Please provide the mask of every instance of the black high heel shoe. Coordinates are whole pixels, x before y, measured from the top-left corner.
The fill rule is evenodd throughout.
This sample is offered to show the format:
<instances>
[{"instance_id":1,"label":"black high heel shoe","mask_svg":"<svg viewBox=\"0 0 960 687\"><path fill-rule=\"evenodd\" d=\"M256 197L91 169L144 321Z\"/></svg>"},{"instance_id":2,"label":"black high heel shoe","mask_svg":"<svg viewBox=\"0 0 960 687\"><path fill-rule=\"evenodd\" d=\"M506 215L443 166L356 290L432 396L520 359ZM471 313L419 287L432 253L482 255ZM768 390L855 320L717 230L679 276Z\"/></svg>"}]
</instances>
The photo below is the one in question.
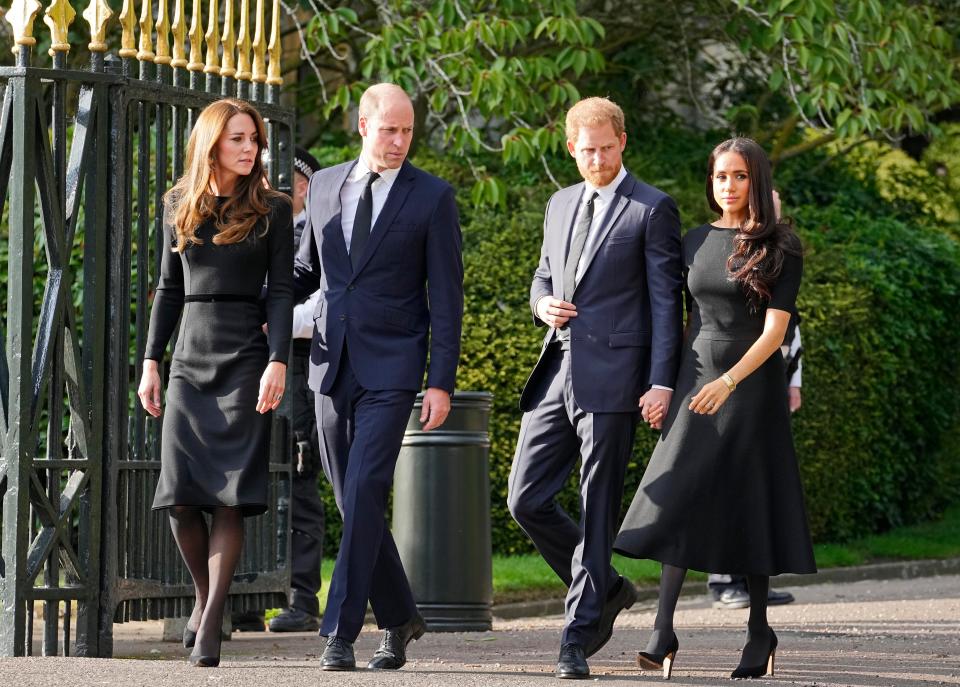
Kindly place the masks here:
<instances>
[{"instance_id":1,"label":"black high heel shoe","mask_svg":"<svg viewBox=\"0 0 960 687\"><path fill-rule=\"evenodd\" d=\"M217 653L214 655L201 655L191 654L188 659L190 664L196 667L208 668L217 667L220 662L220 656L222 645L222 636L219 636L219 627L218 630L218 642Z\"/></svg>"},{"instance_id":2,"label":"black high heel shoe","mask_svg":"<svg viewBox=\"0 0 960 687\"><path fill-rule=\"evenodd\" d=\"M639 668L646 670L663 670L663 679L669 680L672 673L672 669L676 654L679 648L679 643L676 634L674 633L671 641L664 653L660 654L642 651L638 652L636 661Z\"/></svg>"},{"instance_id":3,"label":"black high heel shoe","mask_svg":"<svg viewBox=\"0 0 960 687\"><path fill-rule=\"evenodd\" d=\"M749 666L745 666L741 663L731 674L731 678L735 679L752 678L757 678L767 675L774 676L775 664L775 656L778 643L777 637L772 628L768 628L770 637L770 644L766 661L759 665Z\"/></svg>"},{"instance_id":4,"label":"black high heel shoe","mask_svg":"<svg viewBox=\"0 0 960 687\"><path fill-rule=\"evenodd\" d=\"M188 649L192 649L194 646L196 641L197 633L196 631L192 630L187 626L185 626L183 632L182 641L184 648Z\"/></svg>"}]
</instances>

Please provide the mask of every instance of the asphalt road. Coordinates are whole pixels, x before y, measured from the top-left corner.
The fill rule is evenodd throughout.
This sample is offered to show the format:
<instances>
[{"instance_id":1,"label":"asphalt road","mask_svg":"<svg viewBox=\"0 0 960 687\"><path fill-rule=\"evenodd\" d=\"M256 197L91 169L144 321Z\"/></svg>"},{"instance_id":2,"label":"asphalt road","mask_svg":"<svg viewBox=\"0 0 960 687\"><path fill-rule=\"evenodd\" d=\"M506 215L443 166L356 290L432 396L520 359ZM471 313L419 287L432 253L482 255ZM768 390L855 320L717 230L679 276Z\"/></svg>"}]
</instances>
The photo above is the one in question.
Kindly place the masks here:
<instances>
[{"instance_id":1,"label":"asphalt road","mask_svg":"<svg viewBox=\"0 0 960 687\"><path fill-rule=\"evenodd\" d=\"M410 663L397 673L326 673L319 670L320 640L312 635L234 634L234 640L224 644L224 660L219 669L196 669L186 663L186 652L176 644L161 643L161 623L133 623L116 627L116 659L44 658L0 659L0 686L114 685L156 687L207 687L393 686L514 687L570 684L552 676L562 619L556 616L495 622L493 632L466 634L429 634L410 647ZM770 619L780 638L776 678L755 681L760 684L830 687L841 686L960 685L960 575L925 578L816 585L794 588L797 603L770 609ZM728 675L737 662L748 611L713 610L703 597L681 600L676 620L680 644L671 685L730 685ZM635 669L634 654L644 644L655 614L649 604L621 615L612 641L590 661L593 681L612 686L662 682L660 675ZM379 633L372 627L365 630L356 644L358 661L364 664L379 643Z\"/></svg>"}]
</instances>

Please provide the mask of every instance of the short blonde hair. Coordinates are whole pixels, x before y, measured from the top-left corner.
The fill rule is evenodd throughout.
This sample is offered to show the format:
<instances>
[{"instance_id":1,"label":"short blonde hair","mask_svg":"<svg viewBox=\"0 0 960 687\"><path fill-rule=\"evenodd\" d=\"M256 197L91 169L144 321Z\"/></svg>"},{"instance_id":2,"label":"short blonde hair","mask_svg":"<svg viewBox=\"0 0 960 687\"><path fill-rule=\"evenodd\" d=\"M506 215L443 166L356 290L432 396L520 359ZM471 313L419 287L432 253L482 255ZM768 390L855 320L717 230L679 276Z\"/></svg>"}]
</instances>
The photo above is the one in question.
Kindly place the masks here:
<instances>
[{"instance_id":1,"label":"short blonde hair","mask_svg":"<svg viewBox=\"0 0 960 687\"><path fill-rule=\"evenodd\" d=\"M622 109L610 99L603 97L589 97L579 101L568 110L565 122L565 129L567 140L574 141L578 138L580 128L586 126L594 127L601 126L605 123L610 123L618 137L625 131L625 118Z\"/></svg>"}]
</instances>

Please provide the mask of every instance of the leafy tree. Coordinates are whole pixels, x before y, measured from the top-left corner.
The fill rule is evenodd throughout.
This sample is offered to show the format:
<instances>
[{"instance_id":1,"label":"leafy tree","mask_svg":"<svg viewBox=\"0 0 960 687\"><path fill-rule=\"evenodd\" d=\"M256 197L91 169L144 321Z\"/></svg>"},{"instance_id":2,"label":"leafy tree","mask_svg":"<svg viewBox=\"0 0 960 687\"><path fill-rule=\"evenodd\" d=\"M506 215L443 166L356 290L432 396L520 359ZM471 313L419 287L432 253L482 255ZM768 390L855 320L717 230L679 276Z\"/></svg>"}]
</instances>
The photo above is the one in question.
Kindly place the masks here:
<instances>
[{"instance_id":1,"label":"leafy tree","mask_svg":"<svg viewBox=\"0 0 960 687\"><path fill-rule=\"evenodd\" d=\"M310 21L298 24L313 85L304 85L302 94L321 103L324 116L347 111L369 83L386 79L401 84L413 95L420 132L415 145L424 141L463 158L475 177L474 200L502 204L507 193L496 175L496 154L504 164L542 162L552 180L549 158L564 151L563 112L584 93L612 93L631 115L663 118L668 109L703 126L746 132L767 144L776 163L836 139L847 145L874 138L898 141L906 135L931 131L936 114L960 103L957 26L950 0L922 4L903 0L684 0L666 4L647 0L590 0L578 4L572 0L359 0L336 6L329 0L299 0L310 7Z\"/></svg>"},{"instance_id":2,"label":"leafy tree","mask_svg":"<svg viewBox=\"0 0 960 687\"><path fill-rule=\"evenodd\" d=\"M786 159L838 138L850 143L868 138L884 138L896 142L909 134L930 132L936 114L960 102L958 17L952 0L921 4L897 0L725 0L686 0L667 7L644 0L628 0L607 11L607 3L596 1L582 10L609 28L602 52L608 57L609 71L628 78L633 93L654 94L661 112L663 98L684 105L705 125L734 128L770 144L775 161ZM816 135L796 136L798 126Z\"/></svg>"},{"instance_id":3,"label":"leafy tree","mask_svg":"<svg viewBox=\"0 0 960 687\"><path fill-rule=\"evenodd\" d=\"M574 80L603 69L604 59L595 46L603 41L605 30L596 20L578 15L575 0L439 0L429 4L412 0L381 0L334 5L326 0L307 0L315 15L300 28L306 58L316 80L324 116L351 107L370 83L388 80L402 85L413 98L420 131L414 145L426 140L463 155L475 178L474 200L503 204L507 193L501 181L488 172L485 162L492 153L501 155L504 163L542 161L549 175L548 154L563 147L562 114L581 97Z\"/></svg>"}]
</instances>

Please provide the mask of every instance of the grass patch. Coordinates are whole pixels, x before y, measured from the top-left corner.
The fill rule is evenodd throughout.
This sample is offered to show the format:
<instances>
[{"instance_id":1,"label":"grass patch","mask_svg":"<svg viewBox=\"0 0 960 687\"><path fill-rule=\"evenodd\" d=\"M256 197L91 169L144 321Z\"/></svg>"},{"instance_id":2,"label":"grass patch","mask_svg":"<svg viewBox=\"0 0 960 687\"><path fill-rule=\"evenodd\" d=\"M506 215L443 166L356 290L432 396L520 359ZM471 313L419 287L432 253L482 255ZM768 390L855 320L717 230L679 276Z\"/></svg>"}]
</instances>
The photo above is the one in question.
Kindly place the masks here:
<instances>
[{"instance_id":1,"label":"grass patch","mask_svg":"<svg viewBox=\"0 0 960 687\"><path fill-rule=\"evenodd\" d=\"M960 504L947 510L941 519L904 527L843 543L818 544L814 547L817 564L820 569L855 566L875 562L950 558L960 556ZM493 560L494 602L499 603L557 597L564 593L564 587L555 574L538 554L514 556L495 556ZM612 561L616 569L641 586L655 586L659 578L660 563L647 560L634 560L615 554ZM333 559L324 559L322 566L323 585L319 595L321 610L325 607L327 591L333 568ZM689 579L706 580L702 573L690 572ZM277 611L268 612L268 618L274 616Z\"/></svg>"},{"instance_id":2,"label":"grass patch","mask_svg":"<svg viewBox=\"0 0 960 687\"><path fill-rule=\"evenodd\" d=\"M940 519L894 529L882 534L872 535L841 544L815 545L816 558L819 568L842 567L872 562L950 558L960 556L960 504L947 510Z\"/></svg>"}]
</instances>

